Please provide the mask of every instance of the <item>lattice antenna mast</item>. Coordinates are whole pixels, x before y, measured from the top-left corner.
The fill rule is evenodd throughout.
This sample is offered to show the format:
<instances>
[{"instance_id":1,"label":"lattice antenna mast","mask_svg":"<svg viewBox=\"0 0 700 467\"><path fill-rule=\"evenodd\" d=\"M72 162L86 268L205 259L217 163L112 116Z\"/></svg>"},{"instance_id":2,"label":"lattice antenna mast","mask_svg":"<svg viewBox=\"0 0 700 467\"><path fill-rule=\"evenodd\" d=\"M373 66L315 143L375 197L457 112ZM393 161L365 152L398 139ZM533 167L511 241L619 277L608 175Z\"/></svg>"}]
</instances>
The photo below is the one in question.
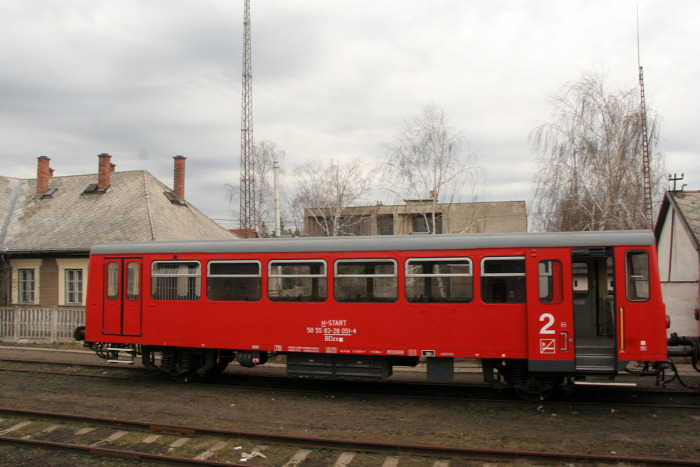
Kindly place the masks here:
<instances>
[{"instance_id":1,"label":"lattice antenna mast","mask_svg":"<svg viewBox=\"0 0 700 467\"><path fill-rule=\"evenodd\" d=\"M250 0L244 0L244 36L243 59L242 88L241 133L240 194L240 227L243 231L245 237L249 237L257 225L255 195L255 168L253 132L252 97L251 36Z\"/></svg>"},{"instance_id":2,"label":"lattice antenna mast","mask_svg":"<svg viewBox=\"0 0 700 467\"><path fill-rule=\"evenodd\" d=\"M644 83L643 76L643 67L641 66L639 36L639 15L637 10L637 38L638 60L639 77L641 100L641 114L642 144L642 161L645 214L647 223L650 229L653 229L654 225L652 206L650 163L648 133Z\"/></svg>"}]
</instances>

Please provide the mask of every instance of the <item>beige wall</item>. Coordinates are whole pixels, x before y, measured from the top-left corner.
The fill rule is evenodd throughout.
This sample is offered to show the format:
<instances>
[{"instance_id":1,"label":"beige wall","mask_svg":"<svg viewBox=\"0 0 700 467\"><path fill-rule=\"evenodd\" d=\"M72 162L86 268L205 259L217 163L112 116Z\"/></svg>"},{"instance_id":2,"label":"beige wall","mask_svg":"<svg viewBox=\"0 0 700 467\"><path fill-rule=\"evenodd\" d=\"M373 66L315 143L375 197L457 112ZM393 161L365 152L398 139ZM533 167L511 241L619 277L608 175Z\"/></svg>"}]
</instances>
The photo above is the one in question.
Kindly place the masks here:
<instances>
[{"instance_id":1,"label":"beige wall","mask_svg":"<svg viewBox=\"0 0 700 467\"><path fill-rule=\"evenodd\" d=\"M449 204L438 204L436 210L441 216L441 221L437 223L442 226L441 233L494 233L527 232L527 215L525 201L504 202L457 203ZM378 217L391 216L393 220L393 235L400 235L410 234L415 231L414 217L430 212L430 203L409 203L402 205L386 205L366 206L347 208L344 212L344 216L355 216L362 219L359 226L356 230L356 235L379 235ZM305 236L323 236L323 230L307 212L305 219Z\"/></svg>"}]
</instances>

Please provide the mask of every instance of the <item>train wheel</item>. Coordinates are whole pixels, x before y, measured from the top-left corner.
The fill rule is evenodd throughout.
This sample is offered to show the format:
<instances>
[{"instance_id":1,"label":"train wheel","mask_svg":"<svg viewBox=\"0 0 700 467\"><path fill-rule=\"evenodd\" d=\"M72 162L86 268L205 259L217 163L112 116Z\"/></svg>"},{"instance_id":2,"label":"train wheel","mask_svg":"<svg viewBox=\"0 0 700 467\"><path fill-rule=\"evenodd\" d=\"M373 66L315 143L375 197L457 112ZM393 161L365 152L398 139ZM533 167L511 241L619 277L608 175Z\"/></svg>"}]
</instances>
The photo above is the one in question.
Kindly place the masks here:
<instances>
[{"instance_id":1,"label":"train wheel","mask_svg":"<svg viewBox=\"0 0 700 467\"><path fill-rule=\"evenodd\" d=\"M524 384L514 385L517 395L525 400L532 401L543 401L551 398L556 388L562 384L563 380L559 378L537 378L529 376Z\"/></svg>"},{"instance_id":2,"label":"train wheel","mask_svg":"<svg viewBox=\"0 0 700 467\"><path fill-rule=\"evenodd\" d=\"M161 364L160 369L170 375L175 381L186 383L196 380L197 375L196 369L200 366L200 360L197 355L185 349L168 349L161 352Z\"/></svg>"}]
</instances>

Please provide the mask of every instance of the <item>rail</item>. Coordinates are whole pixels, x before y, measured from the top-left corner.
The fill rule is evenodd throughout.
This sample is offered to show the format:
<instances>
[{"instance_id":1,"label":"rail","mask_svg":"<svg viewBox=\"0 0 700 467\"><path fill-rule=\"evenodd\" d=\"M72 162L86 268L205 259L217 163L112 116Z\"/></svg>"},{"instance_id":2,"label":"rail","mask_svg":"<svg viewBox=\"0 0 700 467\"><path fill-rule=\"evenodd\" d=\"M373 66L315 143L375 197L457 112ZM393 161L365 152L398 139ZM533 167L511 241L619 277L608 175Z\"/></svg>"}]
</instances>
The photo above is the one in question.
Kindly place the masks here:
<instances>
[{"instance_id":1,"label":"rail","mask_svg":"<svg viewBox=\"0 0 700 467\"><path fill-rule=\"evenodd\" d=\"M85 324L85 309L81 307L0 307L0 342L68 342L73 340L74 329Z\"/></svg>"}]
</instances>

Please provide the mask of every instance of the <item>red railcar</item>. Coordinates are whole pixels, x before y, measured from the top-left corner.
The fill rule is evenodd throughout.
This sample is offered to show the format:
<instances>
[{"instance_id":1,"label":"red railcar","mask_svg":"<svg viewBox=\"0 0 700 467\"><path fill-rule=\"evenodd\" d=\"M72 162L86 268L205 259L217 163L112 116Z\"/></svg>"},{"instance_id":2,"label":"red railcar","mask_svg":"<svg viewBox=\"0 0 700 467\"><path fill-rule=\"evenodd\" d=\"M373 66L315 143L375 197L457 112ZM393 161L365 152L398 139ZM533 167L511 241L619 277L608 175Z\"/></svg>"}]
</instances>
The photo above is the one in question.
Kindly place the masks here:
<instances>
[{"instance_id":1,"label":"red railcar","mask_svg":"<svg viewBox=\"0 0 700 467\"><path fill-rule=\"evenodd\" d=\"M486 382L503 382L527 393L540 393L590 375L615 376L633 362L643 362L651 373L667 359L666 320L661 294L653 235L649 232L613 232L547 233L264 239L212 241L122 243L98 245L91 250L85 341L108 356L125 347L142 356L144 362L184 379L220 371L235 358L244 366L263 364L271 353L285 355L290 376L341 378L383 378L389 376L394 365L413 365L425 359L428 379L451 380L455 358L481 359ZM161 352L159 363L152 357Z\"/></svg>"}]
</instances>

